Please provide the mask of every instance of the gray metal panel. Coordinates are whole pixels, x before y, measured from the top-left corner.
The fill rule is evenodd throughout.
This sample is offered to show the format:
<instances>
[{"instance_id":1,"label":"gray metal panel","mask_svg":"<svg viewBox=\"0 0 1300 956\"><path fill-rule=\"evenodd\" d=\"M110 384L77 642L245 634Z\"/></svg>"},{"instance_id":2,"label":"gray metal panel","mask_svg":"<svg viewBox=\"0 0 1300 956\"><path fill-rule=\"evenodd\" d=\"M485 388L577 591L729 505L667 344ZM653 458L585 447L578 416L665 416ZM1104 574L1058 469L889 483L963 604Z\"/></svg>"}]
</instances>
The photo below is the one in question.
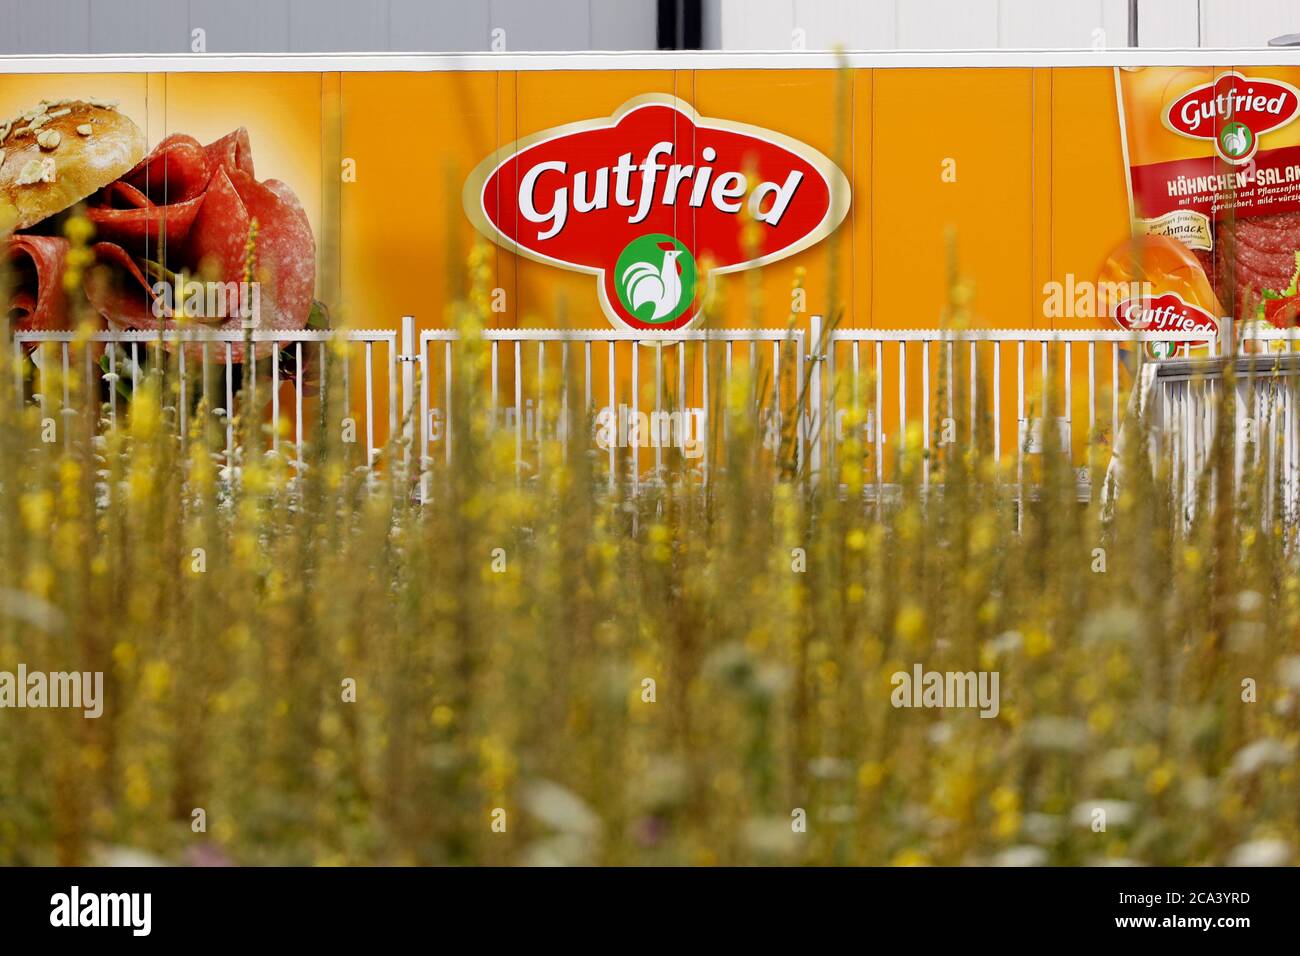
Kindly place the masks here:
<instances>
[{"instance_id":1,"label":"gray metal panel","mask_svg":"<svg viewBox=\"0 0 1300 956\"><path fill-rule=\"evenodd\" d=\"M504 28L506 48L511 51L539 51L582 50L591 48L590 0L551 0L543 4L534 0L491 0L491 29Z\"/></svg>"},{"instance_id":2,"label":"gray metal panel","mask_svg":"<svg viewBox=\"0 0 1300 956\"><path fill-rule=\"evenodd\" d=\"M156 0L95 0L89 6L88 20L91 53L113 53L190 52L190 39L187 3L161 3ZM41 8L51 12L68 6L67 0L41 4Z\"/></svg>"},{"instance_id":3,"label":"gray metal panel","mask_svg":"<svg viewBox=\"0 0 1300 956\"><path fill-rule=\"evenodd\" d=\"M288 49L290 13L288 0L189 0L189 25L191 29L202 28L206 33L206 47L208 52L281 52Z\"/></svg>"},{"instance_id":4,"label":"gray metal panel","mask_svg":"<svg viewBox=\"0 0 1300 956\"><path fill-rule=\"evenodd\" d=\"M66 0L54 3L25 3L6 0L0 10L0 53L14 54L51 53L91 53L90 40L89 0Z\"/></svg>"},{"instance_id":5,"label":"gray metal panel","mask_svg":"<svg viewBox=\"0 0 1300 956\"><path fill-rule=\"evenodd\" d=\"M506 48L512 51L549 51L595 49L655 49L656 0L0 0L0 54L35 53L190 53L192 27L205 30L207 52L447 52L488 51L493 27L506 30Z\"/></svg>"},{"instance_id":6,"label":"gray metal panel","mask_svg":"<svg viewBox=\"0 0 1300 956\"><path fill-rule=\"evenodd\" d=\"M484 51L489 48L489 28L490 8L487 2L466 3L461 0L390 0L389 38L385 49L396 51L429 52L465 52Z\"/></svg>"},{"instance_id":7,"label":"gray metal panel","mask_svg":"<svg viewBox=\"0 0 1300 956\"><path fill-rule=\"evenodd\" d=\"M657 36L657 0L590 0L590 48L596 50L646 50L655 48Z\"/></svg>"},{"instance_id":8,"label":"gray metal panel","mask_svg":"<svg viewBox=\"0 0 1300 956\"><path fill-rule=\"evenodd\" d=\"M293 52L356 52L385 50L389 43L389 7L387 2L363 3L346 0L290 0L289 50Z\"/></svg>"}]
</instances>

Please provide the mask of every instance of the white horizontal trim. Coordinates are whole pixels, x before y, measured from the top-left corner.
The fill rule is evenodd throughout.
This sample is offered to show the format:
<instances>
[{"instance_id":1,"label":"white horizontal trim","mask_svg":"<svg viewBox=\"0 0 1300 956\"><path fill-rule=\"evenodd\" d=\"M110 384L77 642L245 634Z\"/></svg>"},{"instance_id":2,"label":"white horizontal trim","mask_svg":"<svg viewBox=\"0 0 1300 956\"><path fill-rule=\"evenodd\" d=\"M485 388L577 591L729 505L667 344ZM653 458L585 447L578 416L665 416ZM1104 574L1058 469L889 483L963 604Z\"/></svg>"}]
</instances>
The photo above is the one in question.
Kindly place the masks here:
<instances>
[{"instance_id":1,"label":"white horizontal trim","mask_svg":"<svg viewBox=\"0 0 1300 956\"><path fill-rule=\"evenodd\" d=\"M611 328L598 330L537 329L486 329L482 332L484 340L511 342L595 342L646 341L672 343L679 341L748 342L773 342L796 341L805 334L801 329L701 329L664 331L648 330L616 330Z\"/></svg>"},{"instance_id":2,"label":"white horizontal trim","mask_svg":"<svg viewBox=\"0 0 1300 956\"><path fill-rule=\"evenodd\" d=\"M1217 333L1207 332L1099 330L968 329L964 330L922 329L836 329L830 334L833 342L967 342L1086 343L1090 342L1103 343L1180 342L1209 343L1217 340Z\"/></svg>"},{"instance_id":3,"label":"white horizontal trim","mask_svg":"<svg viewBox=\"0 0 1300 956\"><path fill-rule=\"evenodd\" d=\"M100 330L85 335L75 331L26 330L13 332L13 337L16 343L34 343L90 341L101 343L138 343L151 344L183 342L188 343L244 343L247 334L240 330L172 329L161 330ZM330 342L337 337L337 332L326 330L253 330L246 338L254 343L277 342ZM348 341L365 342L396 341L396 330L348 330L345 337Z\"/></svg>"},{"instance_id":4,"label":"white horizontal trim","mask_svg":"<svg viewBox=\"0 0 1300 956\"><path fill-rule=\"evenodd\" d=\"M483 71L795 69L882 68L1189 66L1247 66L1300 65L1300 48L1204 49L1124 49L1104 50L927 50L846 52L762 51L507 53L408 54L404 53L293 54L220 53L136 55L120 54L0 56L0 74L178 72L404 72Z\"/></svg>"},{"instance_id":5,"label":"white horizontal trim","mask_svg":"<svg viewBox=\"0 0 1300 956\"><path fill-rule=\"evenodd\" d=\"M954 342L985 341L1049 343L1058 342L1112 342L1117 343L1171 341L1211 342L1216 338L1213 333L1166 331L996 329L931 329L835 329L829 337L835 342ZM754 329L732 328L661 331L635 331L608 329L527 329L484 329L481 335L485 341L562 343L569 342L665 341L768 342L796 341L806 335L802 329ZM238 330L169 329L161 333L156 330L107 330L83 335L74 331L16 331L12 337L20 343L92 341L156 343L163 342L243 342L246 334ZM322 342L334 340L340 333L327 330L256 330L248 337L255 342ZM341 333L349 342L396 340L396 330L352 330ZM454 330L422 330L420 341L457 341L462 337ZM1262 333L1255 338L1273 340L1293 338L1286 330L1277 330L1278 334Z\"/></svg>"}]
</instances>

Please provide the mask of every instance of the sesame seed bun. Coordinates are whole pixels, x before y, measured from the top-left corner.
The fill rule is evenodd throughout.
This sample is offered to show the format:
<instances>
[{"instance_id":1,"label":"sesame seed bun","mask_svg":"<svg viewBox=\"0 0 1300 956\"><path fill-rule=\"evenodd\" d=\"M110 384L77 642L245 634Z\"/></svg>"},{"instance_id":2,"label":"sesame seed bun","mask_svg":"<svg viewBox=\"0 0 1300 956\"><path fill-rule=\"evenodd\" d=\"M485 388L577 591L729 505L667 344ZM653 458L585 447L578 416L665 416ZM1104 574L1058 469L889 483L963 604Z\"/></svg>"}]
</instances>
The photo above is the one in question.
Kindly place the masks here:
<instances>
[{"instance_id":1,"label":"sesame seed bun","mask_svg":"<svg viewBox=\"0 0 1300 956\"><path fill-rule=\"evenodd\" d=\"M9 215L0 215L0 220L13 229L23 229L62 211L122 176L136 165L145 155L145 137L136 124L116 110L113 104L96 101L66 100L43 102L19 116L0 123L0 209Z\"/></svg>"}]
</instances>

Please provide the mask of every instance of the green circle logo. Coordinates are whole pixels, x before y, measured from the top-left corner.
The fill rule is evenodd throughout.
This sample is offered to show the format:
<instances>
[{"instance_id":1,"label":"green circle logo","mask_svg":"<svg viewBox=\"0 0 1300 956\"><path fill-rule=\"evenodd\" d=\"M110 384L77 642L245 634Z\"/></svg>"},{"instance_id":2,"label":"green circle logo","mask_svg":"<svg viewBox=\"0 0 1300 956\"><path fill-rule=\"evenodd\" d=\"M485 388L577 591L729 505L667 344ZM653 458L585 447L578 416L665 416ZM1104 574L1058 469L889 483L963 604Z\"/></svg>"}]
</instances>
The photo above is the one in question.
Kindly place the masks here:
<instances>
[{"instance_id":1,"label":"green circle logo","mask_svg":"<svg viewBox=\"0 0 1300 956\"><path fill-rule=\"evenodd\" d=\"M694 301L697 276L696 263L689 250L677 238L664 234L646 234L630 242L619 255L615 268L615 285L621 306L627 314L647 324L663 324L673 321L685 312Z\"/></svg>"},{"instance_id":2,"label":"green circle logo","mask_svg":"<svg viewBox=\"0 0 1300 956\"><path fill-rule=\"evenodd\" d=\"M1219 146L1225 156L1231 159L1236 159L1249 155L1253 148L1254 142L1254 135L1250 129L1241 122L1232 122L1224 126L1219 135Z\"/></svg>"}]
</instances>

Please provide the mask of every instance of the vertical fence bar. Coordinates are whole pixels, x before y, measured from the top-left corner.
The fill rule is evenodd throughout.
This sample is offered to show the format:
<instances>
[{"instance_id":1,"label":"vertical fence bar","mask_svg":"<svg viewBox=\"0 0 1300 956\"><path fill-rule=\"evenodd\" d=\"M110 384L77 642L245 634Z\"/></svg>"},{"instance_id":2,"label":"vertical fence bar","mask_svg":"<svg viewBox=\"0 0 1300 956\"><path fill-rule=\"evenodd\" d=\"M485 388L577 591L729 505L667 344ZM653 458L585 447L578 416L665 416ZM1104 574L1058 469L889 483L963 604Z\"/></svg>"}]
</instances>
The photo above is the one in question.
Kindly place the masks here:
<instances>
[{"instance_id":1,"label":"vertical fence bar","mask_svg":"<svg viewBox=\"0 0 1300 956\"><path fill-rule=\"evenodd\" d=\"M351 340L346 336L341 336L335 340L342 343L343 356L340 363L341 371L343 402L343 418L351 421L351 359L352 355ZM355 423L352 424L354 440L355 442Z\"/></svg>"},{"instance_id":2,"label":"vertical fence bar","mask_svg":"<svg viewBox=\"0 0 1300 956\"><path fill-rule=\"evenodd\" d=\"M365 364L365 397L367 468L373 467L374 461L374 431L373 424L374 400L373 377L373 341L367 340L365 344L364 358ZM278 400L275 415L278 424Z\"/></svg>"},{"instance_id":3,"label":"vertical fence bar","mask_svg":"<svg viewBox=\"0 0 1300 956\"><path fill-rule=\"evenodd\" d=\"M271 387L272 407L272 450L278 454L280 430L280 394L279 364L278 343L271 342L271 351L272 381ZM367 384L367 395L368 407L371 398L368 377ZM367 371L369 372L369 343L367 343Z\"/></svg>"},{"instance_id":4,"label":"vertical fence bar","mask_svg":"<svg viewBox=\"0 0 1300 956\"><path fill-rule=\"evenodd\" d=\"M1064 350L1064 363L1063 367L1064 381L1064 416L1066 424L1066 451L1073 468L1072 395L1072 343L1067 340L1062 343Z\"/></svg>"},{"instance_id":5,"label":"vertical fence bar","mask_svg":"<svg viewBox=\"0 0 1300 956\"><path fill-rule=\"evenodd\" d=\"M584 343L584 416L590 416L592 408L592 343L587 339ZM584 421L584 428L588 427Z\"/></svg>"},{"instance_id":6,"label":"vertical fence bar","mask_svg":"<svg viewBox=\"0 0 1300 956\"><path fill-rule=\"evenodd\" d=\"M415 321L413 315L402 315L400 328L401 344L400 351L401 369L403 460L409 474L411 449L414 444L414 427L415 391L414 384L416 371L415 336ZM423 456L424 450L422 444L417 454L417 466ZM423 357L423 348L421 348L421 360Z\"/></svg>"},{"instance_id":7,"label":"vertical fence bar","mask_svg":"<svg viewBox=\"0 0 1300 956\"><path fill-rule=\"evenodd\" d=\"M1096 370L1096 341L1088 341L1088 439L1090 446L1094 439L1095 429L1095 392Z\"/></svg>"},{"instance_id":8,"label":"vertical fence bar","mask_svg":"<svg viewBox=\"0 0 1300 956\"><path fill-rule=\"evenodd\" d=\"M930 451L932 427L931 418L930 353L930 339L925 339L922 343L922 392L923 444L922 481L923 485L928 487L930 471Z\"/></svg>"},{"instance_id":9,"label":"vertical fence bar","mask_svg":"<svg viewBox=\"0 0 1300 956\"><path fill-rule=\"evenodd\" d=\"M419 438L418 470L423 474L429 457L430 431L429 371L431 367L428 354L430 343L422 334L419 339L418 356L414 363L419 375L419 415L420 419Z\"/></svg>"},{"instance_id":10,"label":"vertical fence bar","mask_svg":"<svg viewBox=\"0 0 1300 956\"><path fill-rule=\"evenodd\" d=\"M182 344L179 348L178 355L179 398L178 421L182 454L186 448L188 428L188 415L187 373L185 349Z\"/></svg>"},{"instance_id":11,"label":"vertical fence bar","mask_svg":"<svg viewBox=\"0 0 1300 956\"><path fill-rule=\"evenodd\" d=\"M200 384L203 403L206 407L206 415L210 416L214 407L211 398L209 342L203 341L201 345L201 379ZM201 424L205 440L208 433L207 424L207 417ZM178 343L179 353L184 354L183 343Z\"/></svg>"},{"instance_id":12,"label":"vertical fence bar","mask_svg":"<svg viewBox=\"0 0 1300 956\"><path fill-rule=\"evenodd\" d=\"M795 354L795 366L794 371L795 389L794 428L796 444L796 474L802 475L805 464L805 436L802 423L803 417L802 404L806 398L803 393L805 354L805 342L803 330L794 330Z\"/></svg>"},{"instance_id":13,"label":"vertical fence bar","mask_svg":"<svg viewBox=\"0 0 1300 956\"><path fill-rule=\"evenodd\" d=\"M64 340L60 345L62 391L59 424L59 430L63 437L63 443L66 448L70 441L69 417L67 413L70 407L70 343Z\"/></svg>"},{"instance_id":14,"label":"vertical fence bar","mask_svg":"<svg viewBox=\"0 0 1300 956\"><path fill-rule=\"evenodd\" d=\"M835 475L836 464L839 458L838 433L839 410L837 393L838 381L835 362L837 341L832 331L828 331L825 337L825 359L826 405L827 409L825 427L827 437L826 454L826 463Z\"/></svg>"},{"instance_id":15,"label":"vertical fence bar","mask_svg":"<svg viewBox=\"0 0 1300 956\"><path fill-rule=\"evenodd\" d=\"M1119 356L1120 342L1112 342L1111 355L1112 426L1110 439L1112 450L1116 446L1119 428L1119 393L1120 389L1119 368Z\"/></svg>"},{"instance_id":16,"label":"vertical fence bar","mask_svg":"<svg viewBox=\"0 0 1300 956\"><path fill-rule=\"evenodd\" d=\"M1017 416L1018 420L1017 431L1017 459L1018 511L1023 508L1023 460L1025 447L1031 425L1026 421L1025 404L1025 343L1022 339L1017 342Z\"/></svg>"},{"instance_id":17,"label":"vertical fence bar","mask_svg":"<svg viewBox=\"0 0 1300 956\"><path fill-rule=\"evenodd\" d=\"M994 429L994 446L993 450L995 465L1000 465L1002 445L1001 438L1001 362L1002 344L1000 340L994 340L993 366L992 406Z\"/></svg>"},{"instance_id":18,"label":"vertical fence bar","mask_svg":"<svg viewBox=\"0 0 1300 956\"><path fill-rule=\"evenodd\" d=\"M973 338L969 341L969 380L968 384L969 394L969 439L972 449L975 445L977 429L977 400L978 396L977 381L977 339Z\"/></svg>"},{"instance_id":19,"label":"vertical fence bar","mask_svg":"<svg viewBox=\"0 0 1300 956\"><path fill-rule=\"evenodd\" d=\"M536 473L539 477L542 473L543 457L543 444L544 422L543 414L545 382L545 345L544 341L539 340L537 344L537 401L534 420L535 424L537 456L537 464Z\"/></svg>"},{"instance_id":20,"label":"vertical fence bar","mask_svg":"<svg viewBox=\"0 0 1300 956\"><path fill-rule=\"evenodd\" d=\"M695 426L699 429L695 434L695 440L697 444L703 441L703 419L698 419L692 413L690 403L687 379L687 341L683 339L677 342L675 351L677 364L678 384L678 404L681 414L681 425L683 436L688 435L687 428ZM687 470L689 462L684 460L682 463L683 471Z\"/></svg>"},{"instance_id":21,"label":"vertical fence bar","mask_svg":"<svg viewBox=\"0 0 1300 956\"><path fill-rule=\"evenodd\" d=\"M611 489L616 483L616 458L619 432L619 417L616 402L615 376L616 372L616 358L615 341L611 339L608 343L607 358L608 397L608 406L614 419L614 436L608 443L608 473Z\"/></svg>"},{"instance_id":22,"label":"vertical fence bar","mask_svg":"<svg viewBox=\"0 0 1300 956\"><path fill-rule=\"evenodd\" d=\"M107 349L109 360L110 385L109 390L110 420L110 426L116 428L116 422L118 377L117 368L117 352L116 343L109 343ZM18 374L18 386L21 400L22 385L21 380L21 370Z\"/></svg>"},{"instance_id":23,"label":"vertical fence bar","mask_svg":"<svg viewBox=\"0 0 1300 956\"><path fill-rule=\"evenodd\" d=\"M302 409L304 397L302 342L298 340L295 344L295 446L298 476L301 477L303 466L303 422Z\"/></svg>"},{"instance_id":24,"label":"vertical fence bar","mask_svg":"<svg viewBox=\"0 0 1300 956\"><path fill-rule=\"evenodd\" d=\"M860 340L855 338L851 344L851 379L852 403L855 413L859 412L861 404L860 383Z\"/></svg>"},{"instance_id":25,"label":"vertical fence bar","mask_svg":"<svg viewBox=\"0 0 1300 956\"><path fill-rule=\"evenodd\" d=\"M904 456L906 452L907 428L906 399L906 344L905 340L899 340L899 377L898 381L899 415L898 456Z\"/></svg>"},{"instance_id":26,"label":"vertical fence bar","mask_svg":"<svg viewBox=\"0 0 1300 956\"><path fill-rule=\"evenodd\" d=\"M388 432L385 445L391 447L398 439L399 414L398 409L399 398L398 391L397 354L398 342L396 336L387 340L388 372L388 388L387 403L389 414Z\"/></svg>"},{"instance_id":27,"label":"vertical fence bar","mask_svg":"<svg viewBox=\"0 0 1300 956\"><path fill-rule=\"evenodd\" d=\"M499 387L498 364L499 342L493 338L490 348L490 416L490 429L495 430L497 423Z\"/></svg>"},{"instance_id":28,"label":"vertical fence bar","mask_svg":"<svg viewBox=\"0 0 1300 956\"><path fill-rule=\"evenodd\" d=\"M729 411L730 391L732 383L733 351L733 344L730 339L726 339L724 349L725 356L724 363L724 378L719 398L719 404L722 414L722 422L724 442L729 438Z\"/></svg>"},{"instance_id":29,"label":"vertical fence bar","mask_svg":"<svg viewBox=\"0 0 1300 956\"><path fill-rule=\"evenodd\" d=\"M1050 405L1049 349L1048 341L1045 336L1040 343L1040 369L1042 400L1042 412L1045 420L1048 414Z\"/></svg>"},{"instance_id":30,"label":"vertical fence bar","mask_svg":"<svg viewBox=\"0 0 1300 956\"><path fill-rule=\"evenodd\" d=\"M883 475L883 342L877 338L874 345L875 388L874 429L874 448L877 489L877 504L881 505Z\"/></svg>"},{"instance_id":31,"label":"vertical fence bar","mask_svg":"<svg viewBox=\"0 0 1300 956\"><path fill-rule=\"evenodd\" d=\"M225 406L226 456L227 466L232 469L234 465L233 454L234 450L233 431L234 405L233 382L233 346L231 342L226 342L224 350L225 364Z\"/></svg>"},{"instance_id":32,"label":"vertical fence bar","mask_svg":"<svg viewBox=\"0 0 1300 956\"><path fill-rule=\"evenodd\" d=\"M515 449L516 453L515 466L517 480L522 479L523 423L522 372L523 368L522 361L521 340L515 339L513 348L514 364L513 370L514 380L515 436Z\"/></svg>"},{"instance_id":33,"label":"vertical fence bar","mask_svg":"<svg viewBox=\"0 0 1300 956\"><path fill-rule=\"evenodd\" d=\"M452 459L453 447L453 392L454 370L452 359L453 347L451 339L444 341L444 398L443 421L444 461L449 465Z\"/></svg>"},{"instance_id":34,"label":"vertical fence bar","mask_svg":"<svg viewBox=\"0 0 1300 956\"><path fill-rule=\"evenodd\" d=\"M808 399L803 413L804 421L801 431L806 431L808 444L809 472L814 479L819 475L821 466L821 448L822 418L823 414L821 381L822 317L818 315L811 315L809 322L809 340L805 358L811 362L808 372Z\"/></svg>"},{"instance_id":35,"label":"vertical fence bar","mask_svg":"<svg viewBox=\"0 0 1300 956\"><path fill-rule=\"evenodd\" d=\"M775 471L780 474L780 458L782 446L782 418L780 388L780 357L782 341L773 340L772 361L773 369L771 425L774 433L774 459L777 465ZM683 418L683 429L685 429L685 418Z\"/></svg>"},{"instance_id":36,"label":"vertical fence bar","mask_svg":"<svg viewBox=\"0 0 1300 956\"><path fill-rule=\"evenodd\" d=\"M947 417L954 420L954 395L956 388L956 384L954 376L954 341L950 338L946 343L946 383L945 387L946 397Z\"/></svg>"},{"instance_id":37,"label":"vertical fence bar","mask_svg":"<svg viewBox=\"0 0 1300 956\"><path fill-rule=\"evenodd\" d=\"M630 343L631 351L631 405L629 415L629 421L637 421L639 410L639 343L634 340ZM634 493L639 489L639 446L642 437L638 426L637 442L628 441L628 451L631 464L631 486Z\"/></svg>"},{"instance_id":38,"label":"vertical fence bar","mask_svg":"<svg viewBox=\"0 0 1300 956\"><path fill-rule=\"evenodd\" d=\"M93 372L93 359L90 341L83 343L82 355L84 363L83 378L83 386L86 398L86 411L90 418L90 425L92 429L96 429L100 411L98 399L98 387Z\"/></svg>"},{"instance_id":39,"label":"vertical fence bar","mask_svg":"<svg viewBox=\"0 0 1300 956\"><path fill-rule=\"evenodd\" d=\"M662 395L663 369L662 365L663 343L659 341L655 347L655 413L662 413ZM654 447L655 469L656 481L660 478L663 466L662 459L662 437L656 429L657 424L655 416L651 416L651 440Z\"/></svg>"},{"instance_id":40,"label":"vertical fence bar","mask_svg":"<svg viewBox=\"0 0 1300 956\"><path fill-rule=\"evenodd\" d=\"M709 386L709 357L708 338L706 337L697 349L697 358L702 348L702 395L705 423L704 427L705 443L702 467L702 472L705 483L707 483L710 469L711 439L711 423L712 423Z\"/></svg>"},{"instance_id":41,"label":"vertical fence bar","mask_svg":"<svg viewBox=\"0 0 1300 956\"><path fill-rule=\"evenodd\" d=\"M34 386L39 402L39 413L43 424L48 415L48 398L47 393L51 385L49 370L49 357L47 344L39 341L36 345L33 355L36 369L34 376ZM39 362L35 361L36 356L39 356ZM40 378L35 378L37 371Z\"/></svg>"},{"instance_id":42,"label":"vertical fence bar","mask_svg":"<svg viewBox=\"0 0 1300 956\"><path fill-rule=\"evenodd\" d=\"M22 343L16 336L13 342L13 370L16 406L21 409L24 401L24 370L25 362ZM111 387L110 394L115 394ZM110 349L110 357L113 351Z\"/></svg>"},{"instance_id":43,"label":"vertical fence bar","mask_svg":"<svg viewBox=\"0 0 1300 956\"><path fill-rule=\"evenodd\" d=\"M561 407L559 425L561 442L566 453L564 457L567 463L567 451L569 442L569 342L566 337L561 343Z\"/></svg>"}]
</instances>

